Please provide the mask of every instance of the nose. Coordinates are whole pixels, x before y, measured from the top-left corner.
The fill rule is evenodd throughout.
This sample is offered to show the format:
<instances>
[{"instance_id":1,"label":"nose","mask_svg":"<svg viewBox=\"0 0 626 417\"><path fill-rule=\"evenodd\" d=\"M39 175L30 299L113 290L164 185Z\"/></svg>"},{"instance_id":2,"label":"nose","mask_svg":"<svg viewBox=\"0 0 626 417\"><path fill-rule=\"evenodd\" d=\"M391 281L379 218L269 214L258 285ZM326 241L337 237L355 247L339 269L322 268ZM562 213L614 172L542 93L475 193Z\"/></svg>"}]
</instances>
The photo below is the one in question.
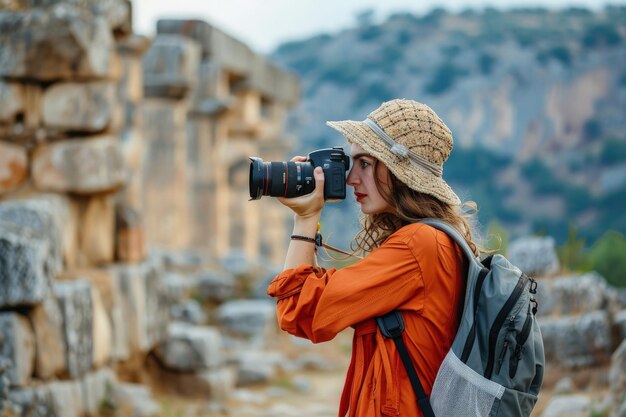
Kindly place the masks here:
<instances>
[{"instance_id":1,"label":"nose","mask_svg":"<svg viewBox=\"0 0 626 417\"><path fill-rule=\"evenodd\" d=\"M352 186L353 186L358 183L358 177L356 173L354 171L354 167L351 168L349 172L346 181L347 185Z\"/></svg>"}]
</instances>

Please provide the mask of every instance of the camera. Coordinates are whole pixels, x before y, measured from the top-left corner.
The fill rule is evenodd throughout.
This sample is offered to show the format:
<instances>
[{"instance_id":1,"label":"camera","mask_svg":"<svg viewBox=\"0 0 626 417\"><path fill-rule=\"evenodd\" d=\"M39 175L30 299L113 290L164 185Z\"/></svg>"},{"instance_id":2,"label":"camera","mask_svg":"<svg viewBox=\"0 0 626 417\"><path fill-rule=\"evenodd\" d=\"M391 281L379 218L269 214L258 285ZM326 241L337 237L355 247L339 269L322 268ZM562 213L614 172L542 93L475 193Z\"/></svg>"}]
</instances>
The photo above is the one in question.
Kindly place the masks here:
<instances>
[{"instance_id":1,"label":"camera","mask_svg":"<svg viewBox=\"0 0 626 417\"><path fill-rule=\"evenodd\" d=\"M249 182L250 200L260 199L264 195L291 198L311 193L315 187L315 181L313 172L315 167L319 166L323 169L325 178L324 189L324 199L329 201L346 199L346 174L350 165L350 160L341 147L333 147L316 150L308 154L306 162L281 161L275 162L264 162L261 158L251 157Z\"/></svg>"}]
</instances>

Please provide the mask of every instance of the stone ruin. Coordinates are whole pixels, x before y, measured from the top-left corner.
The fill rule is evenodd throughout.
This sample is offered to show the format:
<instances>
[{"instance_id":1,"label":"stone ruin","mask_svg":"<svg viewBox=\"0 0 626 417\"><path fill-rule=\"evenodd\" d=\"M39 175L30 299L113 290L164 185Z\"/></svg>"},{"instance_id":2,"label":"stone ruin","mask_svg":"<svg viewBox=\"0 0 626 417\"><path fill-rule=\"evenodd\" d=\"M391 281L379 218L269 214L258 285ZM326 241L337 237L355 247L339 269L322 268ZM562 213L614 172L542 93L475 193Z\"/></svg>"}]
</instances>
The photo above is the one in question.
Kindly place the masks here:
<instances>
[{"instance_id":1,"label":"stone ruin","mask_svg":"<svg viewBox=\"0 0 626 417\"><path fill-rule=\"evenodd\" d=\"M544 342L546 364L544 384L540 396L551 396L538 417L562 417L600 415L615 417L626 417L626 290L613 288L597 272L579 273L562 273L552 237L524 237L510 243L508 259L528 274L538 278L537 300L538 304L538 319Z\"/></svg>"},{"instance_id":2,"label":"stone ruin","mask_svg":"<svg viewBox=\"0 0 626 417\"><path fill-rule=\"evenodd\" d=\"M223 403L236 386L272 379L285 365L285 358L271 349L277 333L273 301L264 297L261 283L273 274L285 253L289 214L268 200L263 210L248 201L247 179L250 154L269 160L284 160L294 139L284 132L286 112L298 102L299 86L295 75L280 69L242 43L205 22L194 20L160 20L154 40L132 33L132 3L127 0L0 0L0 309L0 416L100 416L127 406L129 416L146 417L160 413L159 403L152 398L151 389Z\"/></svg>"}]
</instances>

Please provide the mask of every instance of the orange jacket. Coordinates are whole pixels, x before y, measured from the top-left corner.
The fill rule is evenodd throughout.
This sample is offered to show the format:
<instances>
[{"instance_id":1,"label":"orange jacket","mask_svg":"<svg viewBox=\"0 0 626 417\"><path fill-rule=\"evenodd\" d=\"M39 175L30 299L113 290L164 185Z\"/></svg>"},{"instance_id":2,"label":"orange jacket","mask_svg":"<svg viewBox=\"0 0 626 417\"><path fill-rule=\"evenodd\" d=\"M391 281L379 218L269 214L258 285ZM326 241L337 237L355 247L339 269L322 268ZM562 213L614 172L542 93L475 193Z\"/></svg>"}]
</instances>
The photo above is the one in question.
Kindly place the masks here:
<instances>
[{"instance_id":1,"label":"orange jacket","mask_svg":"<svg viewBox=\"0 0 626 417\"><path fill-rule=\"evenodd\" d=\"M463 262L461 251L446 234L424 224L416 223L404 227L392 234L383 244L357 263L340 270L319 268L305 265L283 271L270 284L267 294L277 298L277 313L280 327L291 334L308 339L315 343L333 339L337 333L350 326L354 327L352 358L340 404L339 416L361 417L394 416L421 416L411 385L392 340L383 338L373 319L395 309L403 310L406 328L404 339L425 391L429 395L437 372L443 359L450 347L458 326L464 293Z\"/></svg>"}]
</instances>

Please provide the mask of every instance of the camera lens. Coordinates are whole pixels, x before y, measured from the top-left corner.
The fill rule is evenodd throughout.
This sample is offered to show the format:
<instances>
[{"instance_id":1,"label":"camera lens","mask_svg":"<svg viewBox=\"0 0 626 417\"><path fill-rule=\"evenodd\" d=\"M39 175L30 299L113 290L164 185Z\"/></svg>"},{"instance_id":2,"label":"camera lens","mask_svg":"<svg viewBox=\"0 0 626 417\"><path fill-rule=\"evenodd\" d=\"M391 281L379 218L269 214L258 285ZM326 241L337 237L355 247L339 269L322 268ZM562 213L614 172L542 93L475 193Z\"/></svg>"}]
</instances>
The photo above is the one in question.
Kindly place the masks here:
<instances>
[{"instance_id":1,"label":"camera lens","mask_svg":"<svg viewBox=\"0 0 626 417\"><path fill-rule=\"evenodd\" d=\"M315 187L315 183L313 173L313 165L309 162L263 162L262 158L251 157L249 184L250 198L253 200L260 199L262 195L267 195L277 197L295 197L312 192Z\"/></svg>"}]
</instances>

